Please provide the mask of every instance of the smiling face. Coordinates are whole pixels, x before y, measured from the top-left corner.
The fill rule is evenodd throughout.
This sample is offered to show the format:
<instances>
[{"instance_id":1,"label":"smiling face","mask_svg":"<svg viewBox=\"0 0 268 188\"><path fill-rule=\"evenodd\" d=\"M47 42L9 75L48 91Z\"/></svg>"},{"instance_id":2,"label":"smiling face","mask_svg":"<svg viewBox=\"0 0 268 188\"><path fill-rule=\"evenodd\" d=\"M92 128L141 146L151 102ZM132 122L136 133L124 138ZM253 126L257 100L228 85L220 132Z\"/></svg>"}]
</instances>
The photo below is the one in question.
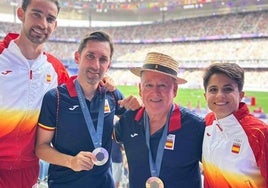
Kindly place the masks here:
<instances>
[{"instance_id":1,"label":"smiling face","mask_svg":"<svg viewBox=\"0 0 268 188\"><path fill-rule=\"evenodd\" d=\"M143 101L145 107L148 114L153 115L162 114L168 113L170 109L173 102L174 97L176 97L178 87L174 79L169 76L159 73L148 71L144 71L142 74L141 78L141 82L139 86L139 91Z\"/></svg>"},{"instance_id":2,"label":"smiling face","mask_svg":"<svg viewBox=\"0 0 268 188\"><path fill-rule=\"evenodd\" d=\"M35 44L41 44L45 42L55 29L57 25L56 19L58 14L58 8L55 2L46 0L31 0L31 2L24 11L22 7L18 8L17 13L18 17L22 22L23 23L21 35L26 38L30 41Z\"/></svg>"},{"instance_id":3,"label":"smiling face","mask_svg":"<svg viewBox=\"0 0 268 188\"><path fill-rule=\"evenodd\" d=\"M239 91L237 83L224 74L219 73L215 73L209 78L207 86L204 94L208 105L209 109L215 113L217 118L221 119L229 115L238 110L240 101L241 101L244 96L244 92L240 91Z\"/></svg>"},{"instance_id":4,"label":"smiling face","mask_svg":"<svg viewBox=\"0 0 268 188\"><path fill-rule=\"evenodd\" d=\"M111 51L110 46L108 42L90 41L88 41L83 49L80 54L77 50L75 53L75 59L79 69L78 78L80 82L80 84L84 82L84 80L87 84L92 85L98 85L98 84L102 79L109 68L111 61L110 56L111 58Z\"/></svg>"}]
</instances>

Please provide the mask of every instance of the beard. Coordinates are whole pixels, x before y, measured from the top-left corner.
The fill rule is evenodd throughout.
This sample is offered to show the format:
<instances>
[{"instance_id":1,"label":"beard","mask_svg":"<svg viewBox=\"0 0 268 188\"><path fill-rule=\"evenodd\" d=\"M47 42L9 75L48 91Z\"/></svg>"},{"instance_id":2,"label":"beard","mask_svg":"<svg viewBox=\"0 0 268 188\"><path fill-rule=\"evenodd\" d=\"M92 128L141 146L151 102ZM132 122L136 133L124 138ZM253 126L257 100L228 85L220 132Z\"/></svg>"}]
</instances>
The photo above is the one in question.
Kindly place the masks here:
<instances>
[{"instance_id":1,"label":"beard","mask_svg":"<svg viewBox=\"0 0 268 188\"><path fill-rule=\"evenodd\" d=\"M89 85L94 85L99 83L103 76L103 75L99 73L95 73L97 72L93 70L94 69L88 68L86 74L87 72L87 83L91 84Z\"/></svg>"},{"instance_id":2,"label":"beard","mask_svg":"<svg viewBox=\"0 0 268 188\"><path fill-rule=\"evenodd\" d=\"M47 32L46 32L39 27L35 27L31 28L28 32L25 32L26 36L32 43L37 44L43 44L46 40L47 42L48 36Z\"/></svg>"}]
</instances>

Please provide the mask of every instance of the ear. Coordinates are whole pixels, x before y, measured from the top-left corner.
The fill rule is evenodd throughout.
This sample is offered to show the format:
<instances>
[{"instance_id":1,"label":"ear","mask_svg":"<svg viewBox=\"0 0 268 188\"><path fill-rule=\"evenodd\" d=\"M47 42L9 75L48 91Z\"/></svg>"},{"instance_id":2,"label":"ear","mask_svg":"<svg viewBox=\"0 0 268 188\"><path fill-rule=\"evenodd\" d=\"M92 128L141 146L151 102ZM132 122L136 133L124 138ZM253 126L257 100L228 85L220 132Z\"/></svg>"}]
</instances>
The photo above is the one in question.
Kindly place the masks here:
<instances>
[{"instance_id":1,"label":"ear","mask_svg":"<svg viewBox=\"0 0 268 188\"><path fill-rule=\"evenodd\" d=\"M246 92L242 91L240 93L240 102L242 100L245 95L245 93Z\"/></svg>"},{"instance_id":2,"label":"ear","mask_svg":"<svg viewBox=\"0 0 268 188\"><path fill-rule=\"evenodd\" d=\"M174 85L174 90L173 88L174 94L174 99L177 95L178 87L178 84L176 82Z\"/></svg>"},{"instance_id":3,"label":"ear","mask_svg":"<svg viewBox=\"0 0 268 188\"><path fill-rule=\"evenodd\" d=\"M139 96L142 97L141 92L141 84L140 82L138 86L139 88Z\"/></svg>"},{"instance_id":4,"label":"ear","mask_svg":"<svg viewBox=\"0 0 268 188\"><path fill-rule=\"evenodd\" d=\"M204 94L203 92L203 95L206 101L207 101L206 95L206 91Z\"/></svg>"},{"instance_id":5,"label":"ear","mask_svg":"<svg viewBox=\"0 0 268 188\"><path fill-rule=\"evenodd\" d=\"M24 22L25 14L24 9L23 11L22 7L18 7L20 8L17 8L17 12L16 10L17 16L21 22Z\"/></svg>"},{"instance_id":6,"label":"ear","mask_svg":"<svg viewBox=\"0 0 268 188\"><path fill-rule=\"evenodd\" d=\"M77 64L79 64L80 54L78 51L75 51L74 57L76 65Z\"/></svg>"}]
</instances>

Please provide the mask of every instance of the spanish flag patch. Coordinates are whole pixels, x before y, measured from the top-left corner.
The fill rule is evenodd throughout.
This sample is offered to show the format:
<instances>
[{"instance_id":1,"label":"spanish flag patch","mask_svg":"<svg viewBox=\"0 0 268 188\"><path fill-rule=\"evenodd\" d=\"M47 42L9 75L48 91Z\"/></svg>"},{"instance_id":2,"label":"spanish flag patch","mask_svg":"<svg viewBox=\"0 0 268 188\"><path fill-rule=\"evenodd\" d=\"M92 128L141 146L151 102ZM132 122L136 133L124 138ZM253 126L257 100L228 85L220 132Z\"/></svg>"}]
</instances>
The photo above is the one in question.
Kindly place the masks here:
<instances>
[{"instance_id":1,"label":"spanish flag patch","mask_svg":"<svg viewBox=\"0 0 268 188\"><path fill-rule=\"evenodd\" d=\"M52 78L53 77L49 74L46 75L46 80L47 82L51 82Z\"/></svg>"},{"instance_id":2,"label":"spanish flag patch","mask_svg":"<svg viewBox=\"0 0 268 188\"><path fill-rule=\"evenodd\" d=\"M110 113L111 111L109 104L108 99L105 99L104 112L105 113Z\"/></svg>"},{"instance_id":3,"label":"spanish flag patch","mask_svg":"<svg viewBox=\"0 0 268 188\"><path fill-rule=\"evenodd\" d=\"M167 137L167 139L165 145L165 149L172 150L174 150L175 139L175 135L173 134L169 134Z\"/></svg>"},{"instance_id":4,"label":"spanish flag patch","mask_svg":"<svg viewBox=\"0 0 268 188\"><path fill-rule=\"evenodd\" d=\"M240 149L241 145L237 143L233 143L232 147L232 151L231 149L232 153L238 154L240 151Z\"/></svg>"}]
</instances>

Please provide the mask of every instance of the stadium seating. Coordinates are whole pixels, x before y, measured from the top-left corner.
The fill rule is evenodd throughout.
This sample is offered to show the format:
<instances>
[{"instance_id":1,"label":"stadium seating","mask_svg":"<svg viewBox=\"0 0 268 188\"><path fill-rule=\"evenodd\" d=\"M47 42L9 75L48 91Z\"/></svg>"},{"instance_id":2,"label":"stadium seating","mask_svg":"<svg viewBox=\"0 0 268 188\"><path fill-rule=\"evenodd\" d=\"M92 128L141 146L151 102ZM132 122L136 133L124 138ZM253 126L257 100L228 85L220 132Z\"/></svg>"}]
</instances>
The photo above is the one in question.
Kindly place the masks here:
<instances>
[{"instance_id":1,"label":"stadium seating","mask_svg":"<svg viewBox=\"0 0 268 188\"><path fill-rule=\"evenodd\" d=\"M135 84L138 82L137 78L132 76L128 70L131 67L140 65L147 52L152 51L160 51L169 54L181 62L181 75L188 80L188 84L184 87L197 88L202 87L201 81L202 77L202 69L206 67L213 62L219 62L223 61L234 62L239 64L246 69L246 75L245 89L254 90L268 91L267 81L266 83L268 64L267 51L268 41L267 37L268 33L268 12L267 11L230 15L204 17L180 20L173 20L162 23L146 25L118 27L86 28L74 27L58 27L49 41L45 45L46 50L54 54L63 61L71 75L77 73L77 66L74 62L74 53L78 46L78 42L83 35L94 30L103 30L109 33L113 38L115 42L115 52L113 58L111 73L118 84L126 85ZM8 23L0 22L0 38L5 36L10 31L17 32L20 28L20 24L16 23ZM259 79L258 83L255 79ZM123 75L119 77L116 75Z\"/></svg>"}]
</instances>

